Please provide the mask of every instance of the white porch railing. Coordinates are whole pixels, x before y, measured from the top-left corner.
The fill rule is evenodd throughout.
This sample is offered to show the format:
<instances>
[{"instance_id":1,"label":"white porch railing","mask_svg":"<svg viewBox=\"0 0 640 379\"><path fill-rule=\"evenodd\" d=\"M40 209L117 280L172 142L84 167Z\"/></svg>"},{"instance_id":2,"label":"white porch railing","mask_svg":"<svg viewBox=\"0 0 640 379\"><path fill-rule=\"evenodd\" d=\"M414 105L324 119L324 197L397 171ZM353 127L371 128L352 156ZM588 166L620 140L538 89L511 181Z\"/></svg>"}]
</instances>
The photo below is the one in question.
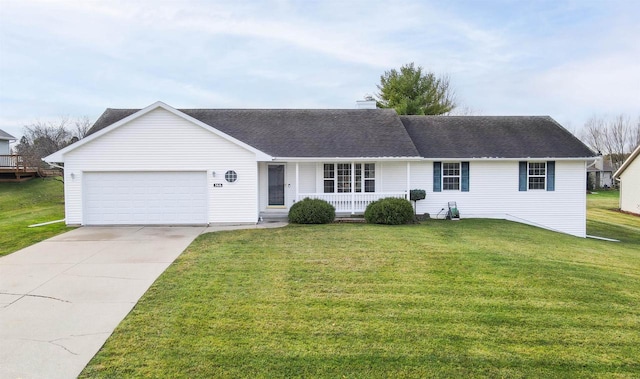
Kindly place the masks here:
<instances>
[{"instance_id":1,"label":"white porch railing","mask_svg":"<svg viewBox=\"0 0 640 379\"><path fill-rule=\"evenodd\" d=\"M306 198L325 200L335 207L336 212L349 212L353 214L358 213L363 213L368 205L373 202L383 198L393 197L394 198L406 198L407 194L404 192L376 192L372 193L368 192L369 193L301 193L297 194L296 201L300 201Z\"/></svg>"}]
</instances>

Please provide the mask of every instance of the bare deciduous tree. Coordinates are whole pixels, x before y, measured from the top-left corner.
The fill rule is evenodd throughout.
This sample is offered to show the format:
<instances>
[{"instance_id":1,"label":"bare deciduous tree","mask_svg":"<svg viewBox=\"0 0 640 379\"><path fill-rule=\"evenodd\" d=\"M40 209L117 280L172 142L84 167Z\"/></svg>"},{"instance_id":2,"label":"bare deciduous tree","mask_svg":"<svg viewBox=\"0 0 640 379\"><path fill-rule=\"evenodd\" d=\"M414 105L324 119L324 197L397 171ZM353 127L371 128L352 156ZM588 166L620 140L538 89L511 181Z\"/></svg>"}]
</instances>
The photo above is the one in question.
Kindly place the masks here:
<instances>
[{"instance_id":1,"label":"bare deciduous tree","mask_svg":"<svg viewBox=\"0 0 640 379\"><path fill-rule=\"evenodd\" d=\"M51 121L47 122L37 121L29 125L24 126L24 133L18 144L14 148L17 154L21 155L26 164L32 167L45 167L47 166L41 159L46 156L53 153L86 136L87 132L92 124L86 116L73 121L68 117L61 117L56 121ZM73 130L72 123L75 128Z\"/></svg>"},{"instance_id":2,"label":"bare deciduous tree","mask_svg":"<svg viewBox=\"0 0 640 379\"><path fill-rule=\"evenodd\" d=\"M79 139L83 139L87 134L92 125L92 123L89 118L88 116L83 116L74 121L75 129L74 131L75 135L73 135Z\"/></svg>"},{"instance_id":3,"label":"bare deciduous tree","mask_svg":"<svg viewBox=\"0 0 640 379\"><path fill-rule=\"evenodd\" d=\"M640 116L637 123L634 127L629 116L622 114L611 120L607 120L599 116L593 116L585 123L581 138L584 143L610 160L614 170L620 167L626 157L640 142Z\"/></svg>"}]
</instances>

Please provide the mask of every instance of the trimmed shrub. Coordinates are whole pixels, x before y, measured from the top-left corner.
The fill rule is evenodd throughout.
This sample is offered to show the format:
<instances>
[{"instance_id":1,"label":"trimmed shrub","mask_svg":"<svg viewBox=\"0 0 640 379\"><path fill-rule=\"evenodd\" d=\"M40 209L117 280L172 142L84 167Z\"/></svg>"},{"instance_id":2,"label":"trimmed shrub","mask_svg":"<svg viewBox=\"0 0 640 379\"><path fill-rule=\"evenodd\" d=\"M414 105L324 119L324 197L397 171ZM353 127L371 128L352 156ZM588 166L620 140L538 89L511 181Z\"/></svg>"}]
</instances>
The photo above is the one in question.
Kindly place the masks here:
<instances>
[{"instance_id":1,"label":"trimmed shrub","mask_svg":"<svg viewBox=\"0 0 640 379\"><path fill-rule=\"evenodd\" d=\"M290 223L303 224L324 224L333 222L335 218L335 209L332 205L325 201L320 199L314 199L306 198L294 204L293 204L289 211L288 218Z\"/></svg>"},{"instance_id":2,"label":"trimmed shrub","mask_svg":"<svg viewBox=\"0 0 640 379\"><path fill-rule=\"evenodd\" d=\"M364 216L367 223L394 225L406 224L414 221L414 211L412 206L408 200L396 198L386 198L373 202L367 206Z\"/></svg>"}]
</instances>

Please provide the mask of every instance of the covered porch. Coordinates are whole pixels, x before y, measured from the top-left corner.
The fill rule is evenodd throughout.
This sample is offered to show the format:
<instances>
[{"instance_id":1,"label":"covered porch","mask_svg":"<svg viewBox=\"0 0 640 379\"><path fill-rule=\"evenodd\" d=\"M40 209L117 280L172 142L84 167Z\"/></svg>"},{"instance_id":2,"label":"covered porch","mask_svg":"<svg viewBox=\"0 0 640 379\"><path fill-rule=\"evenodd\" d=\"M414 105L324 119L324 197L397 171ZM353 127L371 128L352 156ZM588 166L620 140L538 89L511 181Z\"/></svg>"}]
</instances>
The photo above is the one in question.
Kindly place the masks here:
<instances>
[{"instance_id":1,"label":"covered porch","mask_svg":"<svg viewBox=\"0 0 640 379\"><path fill-rule=\"evenodd\" d=\"M335 158L326 158L321 161L265 162L259 165L260 179L260 214L262 218L271 215L286 215L292 205L306 198L325 200L334 207L339 215L361 215L372 202L389 197L407 199L411 186L409 162L391 159L364 159L347 161Z\"/></svg>"}]
</instances>

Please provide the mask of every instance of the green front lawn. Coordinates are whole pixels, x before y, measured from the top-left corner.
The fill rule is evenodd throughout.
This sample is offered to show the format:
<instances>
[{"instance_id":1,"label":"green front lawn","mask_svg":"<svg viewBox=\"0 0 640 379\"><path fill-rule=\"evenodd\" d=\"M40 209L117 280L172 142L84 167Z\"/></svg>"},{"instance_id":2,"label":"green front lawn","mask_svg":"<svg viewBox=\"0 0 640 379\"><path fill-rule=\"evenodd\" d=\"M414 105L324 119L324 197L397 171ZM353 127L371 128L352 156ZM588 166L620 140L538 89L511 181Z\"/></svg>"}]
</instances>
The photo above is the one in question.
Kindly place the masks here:
<instances>
[{"instance_id":1,"label":"green front lawn","mask_svg":"<svg viewBox=\"0 0 640 379\"><path fill-rule=\"evenodd\" d=\"M640 217L619 212L619 191L611 191L603 191L593 194L587 195L587 228L588 234L598 236L631 241L640 239Z\"/></svg>"},{"instance_id":2,"label":"green front lawn","mask_svg":"<svg viewBox=\"0 0 640 379\"><path fill-rule=\"evenodd\" d=\"M199 237L148 291L83 372L81 377L180 377L189 378L240 377L263 378L316 377L376 378L399 377L639 377L640 369L640 233L631 233L640 226L640 218L628 219L605 210L589 224L590 234L623 239L619 243L577 238L511 222L491 220L431 221L416 225L394 227L338 224L212 233ZM588 198L591 208L608 208L606 195Z\"/></svg>"},{"instance_id":3,"label":"green front lawn","mask_svg":"<svg viewBox=\"0 0 640 379\"><path fill-rule=\"evenodd\" d=\"M28 228L29 225L58 220L64 218L64 206L63 183L54 179L38 179L17 183L0 183L0 256L6 255L70 229L63 222L35 228Z\"/></svg>"}]
</instances>

